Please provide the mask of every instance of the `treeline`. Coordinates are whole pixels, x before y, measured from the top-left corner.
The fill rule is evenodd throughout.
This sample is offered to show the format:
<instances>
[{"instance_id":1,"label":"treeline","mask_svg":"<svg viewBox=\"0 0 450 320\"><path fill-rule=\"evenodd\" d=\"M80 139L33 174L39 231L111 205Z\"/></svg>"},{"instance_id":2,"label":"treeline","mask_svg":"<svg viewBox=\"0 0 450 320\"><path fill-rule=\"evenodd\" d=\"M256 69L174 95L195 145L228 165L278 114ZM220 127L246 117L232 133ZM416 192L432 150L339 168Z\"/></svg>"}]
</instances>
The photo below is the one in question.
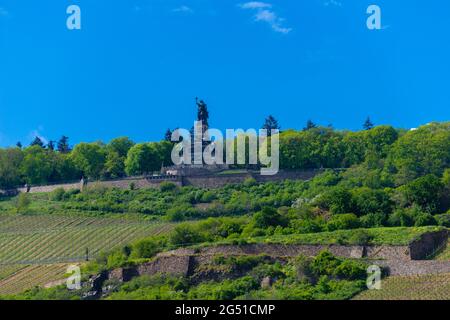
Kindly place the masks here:
<instances>
[{"instance_id":1,"label":"treeline","mask_svg":"<svg viewBox=\"0 0 450 320\"><path fill-rule=\"evenodd\" d=\"M434 123L410 131L398 129L388 126L379 126L356 132L335 130L329 127L319 127L311 124L300 131L288 130L280 133L280 169L343 168L355 168L351 173L356 176L367 174L360 166L370 171L371 176L364 179L371 179L371 187L392 186L402 185L419 177L429 174L441 176L444 170L450 167L450 122ZM87 143L80 143L70 150L65 139L64 148L56 148L37 142L26 148L19 147L0 149L0 188L9 188L24 184L42 184L79 179L83 176L92 179L115 178L159 171L162 165L171 165L171 153L173 144L168 141L136 144L125 136L113 140L107 144L101 142Z\"/></svg>"},{"instance_id":2,"label":"treeline","mask_svg":"<svg viewBox=\"0 0 450 320\"><path fill-rule=\"evenodd\" d=\"M172 143L165 141L157 143L150 143L136 144L128 138L120 137L106 144L99 142L77 144L74 148L56 149L44 145L35 141L28 148L22 148L18 146L14 148L0 149L0 188L6 189L22 185L26 183L31 185L53 183L76 180L82 177L93 179L118 178L128 175L136 175L160 170L162 163L169 164Z\"/></svg>"}]
</instances>

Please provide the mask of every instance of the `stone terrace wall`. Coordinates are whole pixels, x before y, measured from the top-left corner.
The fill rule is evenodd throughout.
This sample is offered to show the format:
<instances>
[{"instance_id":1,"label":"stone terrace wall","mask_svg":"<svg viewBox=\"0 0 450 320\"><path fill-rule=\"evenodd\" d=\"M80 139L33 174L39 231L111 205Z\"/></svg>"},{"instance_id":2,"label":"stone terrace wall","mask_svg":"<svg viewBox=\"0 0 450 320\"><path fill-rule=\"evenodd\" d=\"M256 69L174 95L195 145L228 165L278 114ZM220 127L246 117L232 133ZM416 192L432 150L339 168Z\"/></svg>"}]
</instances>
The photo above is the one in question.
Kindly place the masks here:
<instances>
[{"instance_id":1,"label":"stone terrace wall","mask_svg":"<svg viewBox=\"0 0 450 320\"><path fill-rule=\"evenodd\" d=\"M30 192L31 193L46 193L54 191L55 189L62 188L67 191L67 190L72 189L78 189L82 188L80 182L77 182L73 183L61 184L51 185L41 186L31 187ZM19 188L18 191L22 193L24 193L27 191L26 188Z\"/></svg>"},{"instance_id":2,"label":"stone terrace wall","mask_svg":"<svg viewBox=\"0 0 450 320\"><path fill-rule=\"evenodd\" d=\"M450 273L450 261L413 260L417 257L427 255L448 240L447 232L433 232L424 235L410 245L400 246L363 246L355 245L351 246L339 245L307 245L257 244L235 245L222 245L193 249L185 248L159 253L154 260L136 267L115 269L109 275L109 279L117 279L121 281L127 281L137 275L153 275L159 273L188 276L192 275L195 266L210 262L216 255L232 256L253 255L264 254L278 260L301 255L310 256L315 256L323 250L328 250L336 256L350 258L361 258L372 259L372 263L387 268L390 275L417 275L439 273Z\"/></svg>"},{"instance_id":3,"label":"stone terrace wall","mask_svg":"<svg viewBox=\"0 0 450 320\"><path fill-rule=\"evenodd\" d=\"M202 188L208 188L210 189L219 188L229 184L236 184L244 182L247 178L252 178L252 174L244 173L242 174L229 174L217 175L209 176L211 175L197 176L187 176L183 177L183 185L187 185Z\"/></svg>"},{"instance_id":4,"label":"stone terrace wall","mask_svg":"<svg viewBox=\"0 0 450 320\"><path fill-rule=\"evenodd\" d=\"M130 177L115 180L97 181L88 182L88 186L93 184L110 187L115 187L123 189L128 189L132 183L138 188L158 188L162 182L172 182L179 186L189 185L201 188L219 188L229 184L236 184L244 182L247 178L253 178L260 183L272 181L293 180L309 180L324 170L307 170L305 171L280 171L277 175L269 176L263 176L256 172L241 173L233 174L203 175L182 176ZM71 183L40 186L31 186L30 193L45 193L54 191L55 189L62 188L65 190L82 188L80 182L75 182ZM26 188L20 188L14 191L26 192Z\"/></svg>"},{"instance_id":5,"label":"stone terrace wall","mask_svg":"<svg viewBox=\"0 0 450 320\"><path fill-rule=\"evenodd\" d=\"M444 261L426 260L408 261L408 262L396 260L385 260L381 261L376 261L372 263L387 268L388 274L394 276L409 276L420 275L441 274L450 273L450 261Z\"/></svg>"},{"instance_id":6,"label":"stone terrace wall","mask_svg":"<svg viewBox=\"0 0 450 320\"><path fill-rule=\"evenodd\" d=\"M443 230L443 231L431 233L422 234L419 240L413 241L410 245L411 259L416 260L420 260L427 259L430 254L434 253L438 249L446 245L448 241L448 230Z\"/></svg>"},{"instance_id":7,"label":"stone terrace wall","mask_svg":"<svg viewBox=\"0 0 450 320\"><path fill-rule=\"evenodd\" d=\"M123 189L129 189L131 184L134 184L136 189L145 188L158 188L162 182L170 182L174 183L179 186L182 186L182 182L181 177L173 176L166 176L164 177L132 177L114 180L98 181L89 182L87 185L89 186L96 185L108 187L115 187ZM46 193L54 191L55 189L62 188L66 191L70 189L81 189L81 182L76 183L60 184L41 186L31 186L30 193ZM20 188L16 191L22 192L26 192L26 188Z\"/></svg>"},{"instance_id":8,"label":"stone terrace wall","mask_svg":"<svg viewBox=\"0 0 450 320\"><path fill-rule=\"evenodd\" d=\"M291 171L279 171L276 175L268 176L261 175L259 172L252 172L233 174L206 175L190 176L183 177L183 185L190 185L203 188L218 188L230 184L236 184L244 182L247 178L254 178L257 182L261 183L273 181L294 180L309 180L324 171L317 168L317 170Z\"/></svg>"},{"instance_id":9,"label":"stone terrace wall","mask_svg":"<svg viewBox=\"0 0 450 320\"><path fill-rule=\"evenodd\" d=\"M315 256L323 250L328 250L333 254L340 257L357 258L384 259L390 259L394 258L406 261L411 260L409 253L409 246L360 246L356 245L352 246L336 245L292 245L270 244L247 244L242 246L230 245L214 246L198 249L179 249L158 254L158 257L183 256L189 255L192 256L208 256L221 255L230 256L266 254L272 257L294 257L300 255L311 256Z\"/></svg>"}]
</instances>

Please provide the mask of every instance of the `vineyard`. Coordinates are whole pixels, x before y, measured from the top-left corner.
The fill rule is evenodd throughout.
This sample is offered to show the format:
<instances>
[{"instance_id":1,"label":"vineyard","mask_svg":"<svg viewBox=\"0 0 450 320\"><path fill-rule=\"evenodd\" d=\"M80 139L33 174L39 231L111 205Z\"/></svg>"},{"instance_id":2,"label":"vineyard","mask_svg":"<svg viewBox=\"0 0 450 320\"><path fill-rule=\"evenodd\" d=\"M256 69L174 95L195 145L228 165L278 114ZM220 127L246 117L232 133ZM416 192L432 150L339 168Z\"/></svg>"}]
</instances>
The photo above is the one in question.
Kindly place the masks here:
<instances>
[{"instance_id":1,"label":"vineyard","mask_svg":"<svg viewBox=\"0 0 450 320\"><path fill-rule=\"evenodd\" d=\"M4 267L0 267L0 274L4 274L7 270L6 269L10 268L10 270L15 269L14 271L0 281L0 295L18 294L19 293L36 286L44 286L51 282L63 279L67 269L68 264L54 264L50 265L20 265Z\"/></svg>"},{"instance_id":2,"label":"vineyard","mask_svg":"<svg viewBox=\"0 0 450 320\"><path fill-rule=\"evenodd\" d=\"M37 264L61 263L84 260L87 252L89 257L95 257L99 252L109 250L143 237L160 234L171 230L172 225L138 220L110 218L75 217L44 215L30 216L9 215L0 217L0 265Z\"/></svg>"},{"instance_id":3,"label":"vineyard","mask_svg":"<svg viewBox=\"0 0 450 320\"><path fill-rule=\"evenodd\" d=\"M62 279L69 263L85 261L87 253L90 260L103 251L107 251L130 242L134 240L148 236L161 234L171 230L173 225L168 223L152 222L134 219L110 218L54 216L52 215L0 215L0 294L14 294L36 286L42 286L51 282Z\"/></svg>"},{"instance_id":4,"label":"vineyard","mask_svg":"<svg viewBox=\"0 0 450 320\"><path fill-rule=\"evenodd\" d=\"M397 276L389 277L383 280L381 290L368 290L355 297L356 300L450 300L450 274L439 274L437 275L407 276Z\"/></svg>"}]
</instances>

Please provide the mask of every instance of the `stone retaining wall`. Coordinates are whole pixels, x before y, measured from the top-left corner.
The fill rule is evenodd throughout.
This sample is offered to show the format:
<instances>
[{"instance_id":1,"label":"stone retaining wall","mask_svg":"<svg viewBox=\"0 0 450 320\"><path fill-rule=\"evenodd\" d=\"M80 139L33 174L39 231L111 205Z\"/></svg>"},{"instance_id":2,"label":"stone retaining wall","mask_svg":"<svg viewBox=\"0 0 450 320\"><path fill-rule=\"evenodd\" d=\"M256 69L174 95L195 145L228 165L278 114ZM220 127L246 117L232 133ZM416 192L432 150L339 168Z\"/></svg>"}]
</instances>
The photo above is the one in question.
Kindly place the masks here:
<instances>
[{"instance_id":1,"label":"stone retaining wall","mask_svg":"<svg viewBox=\"0 0 450 320\"><path fill-rule=\"evenodd\" d=\"M412 261L404 262L406 261L390 260L385 260L381 261L375 261L374 264L386 268L389 275L406 276L422 275L437 274L441 274L450 273L450 261L421 260Z\"/></svg>"},{"instance_id":2,"label":"stone retaining wall","mask_svg":"<svg viewBox=\"0 0 450 320\"><path fill-rule=\"evenodd\" d=\"M175 275L192 276L194 266L209 263L216 255L231 256L254 255L265 254L274 259L280 260L301 255L310 256L315 256L323 250L328 250L336 256L350 258L373 260L373 263L383 267L387 267L390 274L395 275L414 275L438 273L450 273L450 261L445 262L425 260L421 261L413 259L428 255L435 247L447 242L448 236L447 231L441 231L427 233L410 245L398 246L320 245L307 245L257 244L235 245L223 245L192 249L185 248L159 253L154 260L136 267L115 269L109 275L109 279L117 279L121 281L129 281L132 277L140 275L153 275L159 273L165 273Z\"/></svg>"},{"instance_id":3,"label":"stone retaining wall","mask_svg":"<svg viewBox=\"0 0 450 320\"><path fill-rule=\"evenodd\" d=\"M256 172L252 172L231 174L205 175L179 176L168 176L130 177L114 180L88 182L88 186L93 184L108 187L114 187L122 189L129 189L132 183L136 189L145 188L158 188L162 182L172 182L179 186L193 186L201 188L210 188L208 189L219 188L231 184L238 184L243 182L249 178L254 178L257 182L262 183L271 181L296 180L309 180L324 170L316 170L294 171L280 171L277 175L269 176L263 176ZM66 190L73 189L82 189L81 182L68 183L42 186L31 186L29 193L47 193L59 188ZM16 189L2 192L6 194L14 194L18 192L27 192L26 187Z\"/></svg>"},{"instance_id":4,"label":"stone retaining wall","mask_svg":"<svg viewBox=\"0 0 450 320\"><path fill-rule=\"evenodd\" d=\"M411 260L410 255L410 251L408 246L360 246L356 245L352 246L338 245L295 245L267 244L249 244L240 246L230 245L214 246L197 249L179 249L158 254L157 257L184 256L207 256L222 255L229 256L252 255L266 254L272 257L294 257L303 255L312 257L318 255L321 251L326 250L330 251L333 255L341 257L354 258L383 259L390 259L394 258L406 261Z\"/></svg>"}]
</instances>

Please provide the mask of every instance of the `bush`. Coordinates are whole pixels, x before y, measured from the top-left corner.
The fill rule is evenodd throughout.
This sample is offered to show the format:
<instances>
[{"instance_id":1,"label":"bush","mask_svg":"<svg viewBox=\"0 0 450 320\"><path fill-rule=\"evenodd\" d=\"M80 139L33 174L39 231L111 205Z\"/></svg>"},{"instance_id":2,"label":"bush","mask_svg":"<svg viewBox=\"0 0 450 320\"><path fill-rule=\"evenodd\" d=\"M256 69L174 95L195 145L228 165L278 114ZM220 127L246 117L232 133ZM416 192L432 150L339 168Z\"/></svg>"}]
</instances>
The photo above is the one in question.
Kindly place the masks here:
<instances>
[{"instance_id":1,"label":"bush","mask_svg":"<svg viewBox=\"0 0 450 320\"><path fill-rule=\"evenodd\" d=\"M156 239L145 239L137 242L133 244L132 249L131 258L137 259L146 258L150 258L157 254L161 249L161 246Z\"/></svg>"},{"instance_id":2,"label":"bush","mask_svg":"<svg viewBox=\"0 0 450 320\"><path fill-rule=\"evenodd\" d=\"M340 264L340 260L331 254L328 250L323 250L325 251L322 251L312 260L311 265L311 269L317 276L326 275L330 276L333 275L336 269Z\"/></svg>"},{"instance_id":3,"label":"bush","mask_svg":"<svg viewBox=\"0 0 450 320\"><path fill-rule=\"evenodd\" d=\"M55 201L62 201L64 199L65 191L61 186L50 193L50 200Z\"/></svg>"},{"instance_id":4,"label":"bush","mask_svg":"<svg viewBox=\"0 0 450 320\"><path fill-rule=\"evenodd\" d=\"M352 234L349 239L349 241L351 244L362 245L368 245L372 239L372 236L365 230L360 230L355 230Z\"/></svg>"},{"instance_id":5,"label":"bush","mask_svg":"<svg viewBox=\"0 0 450 320\"><path fill-rule=\"evenodd\" d=\"M336 276L341 279L348 279L352 280L363 279L367 276L366 269L366 265L360 262L347 259L346 258L335 270L335 276Z\"/></svg>"},{"instance_id":6,"label":"bush","mask_svg":"<svg viewBox=\"0 0 450 320\"><path fill-rule=\"evenodd\" d=\"M253 218L254 224L256 228L267 228L271 226L285 226L287 225L287 221L283 216L278 213L276 209L268 207L265 207L263 210L255 214Z\"/></svg>"},{"instance_id":7,"label":"bush","mask_svg":"<svg viewBox=\"0 0 450 320\"><path fill-rule=\"evenodd\" d=\"M205 239L199 231L195 229L195 227L191 225L185 223L185 224L178 225L170 235L170 243L174 245L184 245L200 243L205 241Z\"/></svg>"},{"instance_id":8,"label":"bush","mask_svg":"<svg viewBox=\"0 0 450 320\"><path fill-rule=\"evenodd\" d=\"M30 199L29 194L25 193L20 193L16 201L16 208L18 213L25 213L30 205L31 204L31 200Z\"/></svg>"},{"instance_id":9,"label":"bush","mask_svg":"<svg viewBox=\"0 0 450 320\"><path fill-rule=\"evenodd\" d=\"M339 215L335 215L328 221L327 226L328 231L351 229L358 228L360 225L359 220L356 215L352 214L337 214Z\"/></svg>"},{"instance_id":10,"label":"bush","mask_svg":"<svg viewBox=\"0 0 450 320\"><path fill-rule=\"evenodd\" d=\"M342 214L348 212L352 212L353 208L353 202L352 195L348 189L341 187L333 187L332 189L326 192L318 199L319 205L325 209L329 209L332 213L337 214Z\"/></svg>"},{"instance_id":11,"label":"bush","mask_svg":"<svg viewBox=\"0 0 450 320\"><path fill-rule=\"evenodd\" d=\"M361 226L362 227L367 228L382 227L386 225L387 221L387 215L384 213L378 212L380 213L372 213L362 216L359 218Z\"/></svg>"},{"instance_id":12,"label":"bush","mask_svg":"<svg viewBox=\"0 0 450 320\"><path fill-rule=\"evenodd\" d=\"M245 179L243 183L245 185L243 186L249 187L257 185L257 183L256 179L252 178L249 178Z\"/></svg>"},{"instance_id":13,"label":"bush","mask_svg":"<svg viewBox=\"0 0 450 320\"><path fill-rule=\"evenodd\" d=\"M163 192L171 192L177 189L177 185L171 182L169 182L165 181L160 184L160 191Z\"/></svg>"},{"instance_id":14,"label":"bush","mask_svg":"<svg viewBox=\"0 0 450 320\"><path fill-rule=\"evenodd\" d=\"M437 222L433 216L429 213L426 213L422 212L414 216L415 223L414 224L415 227L428 226L437 225Z\"/></svg>"},{"instance_id":15,"label":"bush","mask_svg":"<svg viewBox=\"0 0 450 320\"><path fill-rule=\"evenodd\" d=\"M443 214L434 216L434 217L436 221L439 226L442 226L450 228L450 213L446 213L448 214Z\"/></svg>"}]
</instances>

